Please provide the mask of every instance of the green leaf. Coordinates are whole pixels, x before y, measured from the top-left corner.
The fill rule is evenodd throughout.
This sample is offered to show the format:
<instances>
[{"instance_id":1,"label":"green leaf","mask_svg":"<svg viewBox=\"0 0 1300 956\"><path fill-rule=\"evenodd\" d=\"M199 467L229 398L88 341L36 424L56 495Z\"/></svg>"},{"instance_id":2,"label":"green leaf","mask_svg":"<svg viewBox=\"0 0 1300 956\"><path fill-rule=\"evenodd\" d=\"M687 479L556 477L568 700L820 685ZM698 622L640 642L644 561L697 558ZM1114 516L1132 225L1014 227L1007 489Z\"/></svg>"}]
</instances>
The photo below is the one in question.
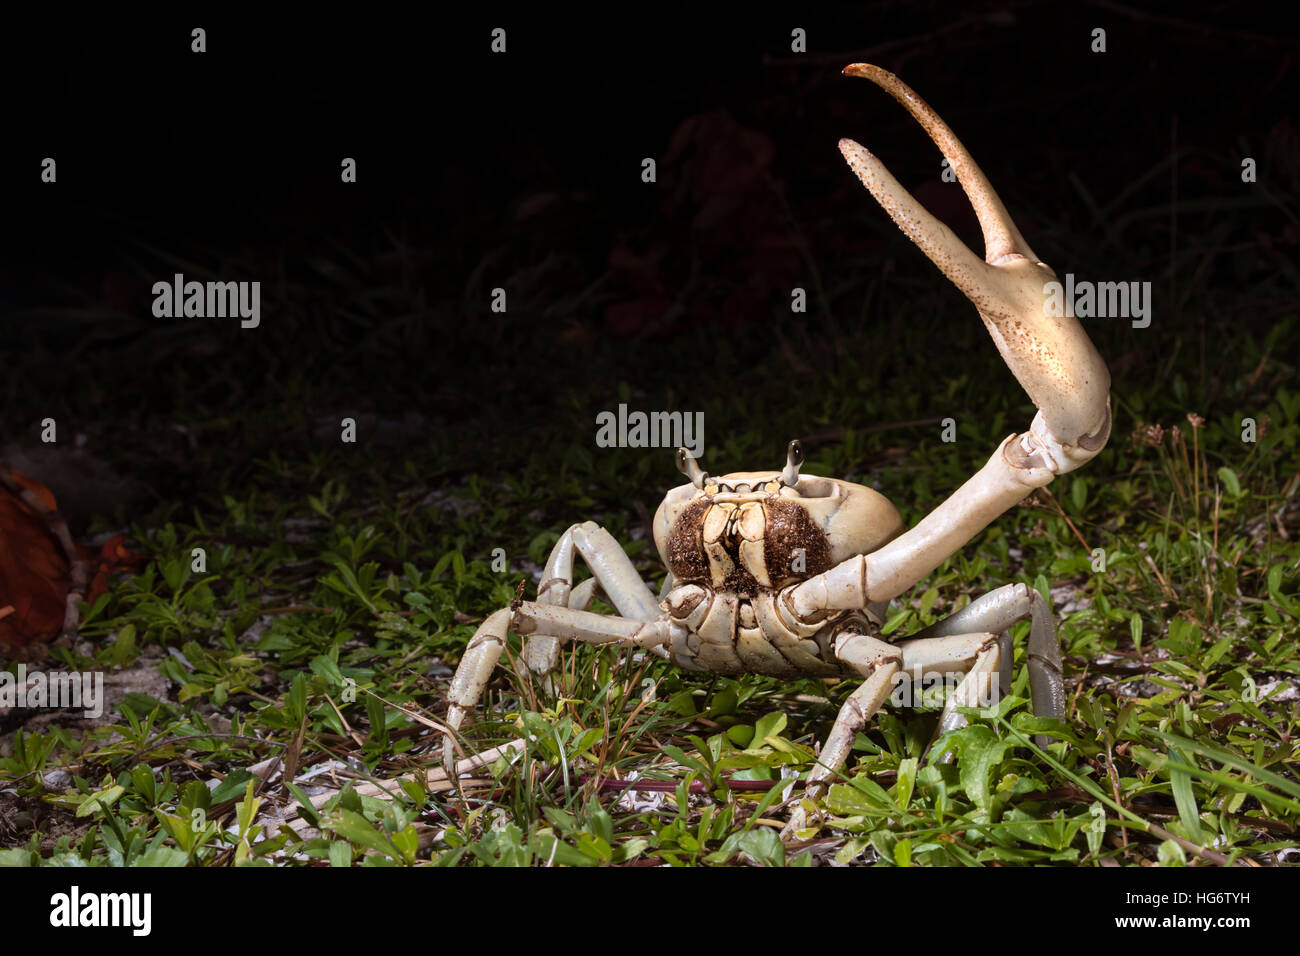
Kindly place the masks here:
<instances>
[{"instance_id":1,"label":"green leaf","mask_svg":"<svg viewBox=\"0 0 1300 956\"><path fill-rule=\"evenodd\" d=\"M300 671L295 673L291 682L286 701L288 715L293 723L300 724L306 713L307 693L307 675Z\"/></svg>"},{"instance_id":2,"label":"green leaf","mask_svg":"<svg viewBox=\"0 0 1300 956\"><path fill-rule=\"evenodd\" d=\"M261 802L261 798L255 798L254 794L257 778L249 776L243 798L237 805L237 818L241 835L248 832L255 818L257 810Z\"/></svg>"},{"instance_id":3,"label":"green leaf","mask_svg":"<svg viewBox=\"0 0 1300 956\"><path fill-rule=\"evenodd\" d=\"M563 866L596 866L597 860L558 838L552 831L547 830L537 834L534 838L538 856L542 862Z\"/></svg>"},{"instance_id":4,"label":"green leaf","mask_svg":"<svg viewBox=\"0 0 1300 956\"><path fill-rule=\"evenodd\" d=\"M121 786L114 785L91 795L81 803L76 812L78 818L88 816L98 811L106 811L125 793L125 789Z\"/></svg>"},{"instance_id":5,"label":"green leaf","mask_svg":"<svg viewBox=\"0 0 1300 956\"><path fill-rule=\"evenodd\" d=\"M588 829L595 835L601 838L608 845L614 841L612 816L598 804L594 804L588 812Z\"/></svg>"},{"instance_id":6,"label":"green leaf","mask_svg":"<svg viewBox=\"0 0 1300 956\"><path fill-rule=\"evenodd\" d=\"M826 798L827 806L835 813L843 815L884 814L891 814L897 809L894 801L886 791L873 781L864 777L857 777L849 784L832 784Z\"/></svg>"},{"instance_id":7,"label":"green leaf","mask_svg":"<svg viewBox=\"0 0 1300 956\"><path fill-rule=\"evenodd\" d=\"M727 728L726 733L727 738L732 744L741 748L747 748L754 739L755 735L754 728L746 724L737 724Z\"/></svg>"},{"instance_id":8,"label":"green leaf","mask_svg":"<svg viewBox=\"0 0 1300 956\"><path fill-rule=\"evenodd\" d=\"M338 809L322 816L321 823L323 827L333 831L352 843L394 858L400 858L400 852L360 814L347 809Z\"/></svg>"},{"instance_id":9,"label":"green leaf","mask_svg":"<svg viewBox=\"0 0 1300 956\"><path fill-rule=\"evenodd\" d=\"M188 862L188 854L180 850L170 847L158 846L148 851L141 856L132 861L131 865L135 867L185 867Z\"/></svg>"},{"instance_id":10,"label":"green leaf","mask_svg":"<svg viewBox=\"0 0 1300 956\"><path fill-rule=\"evenodd\" d=\"M371 728L370 733L371 739L376 741L382 747L386 747L388 740L385 705L378 698L371 694L365 694L365 703L367 717Z\"/></svg>"},{"instance_id":11,"label":"green leaf","mask_svg":"<svg viewBox=\"0 0 1300 956\"><path fill-rule=\"evenodd\" d=\"M134 788L148 804L156 803L156 782L152 772L147 765L139 764L131 771L131 777Z\"/></svg>"},{"instance_id":12,"label":"green leaf","mask_svg":"<svg viewBox=\"0 0 1300 956\"><path fill-rule=\"evenodd\" d=\"M1238 477L1235 471L1227 466L1223 466L1218 469L1217 475L1223 483L1230 496L1234 499L1241 497L1242 491Z\"/></svg>"},{"instance_id":13,"label":"green leaf","mask_svg":"<svg viewBox=\"0 0 1300 956\"><path fill-rule=\"evenodd\" d=\"M1076 512L1081 513L1084 511L1087 500L1088 489L1086 476L1075 476L1072 482L1070 492L1071 502Z\"/></svg>"},{"instance_id":14,"label":"green leaf","mask_svg":"<svg viewBox=\"0 0 1300 956\"><path fill-rule=\"evenodd\" d=\"M299 815L313 827L319 828L319 816L309 797L296 785L285 781L286 787L299 803Z\"/></svg>"},{"instance_id":15,"label":"green leaf","mask_svg":"<svg viewBox=\"0 0 1300 956\"><path fill-rule=\"evenodd\" d=\"M122 667L134 656L136 648L135 633L135 626L131 624L126 624L118 630L116 638L111 648L109 656L110 663L115 667Z\"/></svg>"},{"instance_id":16,"label":"green leaf","mask_svg":"<svg viewBox=\"0 0 1300 956\"><path fill-rule=\"evenodd\" d=\"M1157 735L1168 745L1187 750L1253 776L1262 783L1272 786L1296 798L1300 798L1300 784L1294 781L1257 766L1242 757L1215 745L1188 739L1170 734L1158 733Z\"/></svg>"},{"instance_id":17,"label":"green leaf","mask_svg":"<svg viewBox=\"0 0 1300 956\"><path fill-rule=\"evenodd\" d=\"M776 832L766 827L752 829L742 834L738 842L739 852L754 862L764 866L784 866L785 860L784 846Z\"/></svg>"},{"instance_id":18,"label":"green leaf","mask_svg":"<svg viewBox=\"0 0 1300 956\"><path fill-rule=\"evenodd\" d=\"M1294 599L1281 591L1282 582L1285 574L1290 579L1281 565L1275 565L1269 568L1267 576L1267 587L1270 598L1291 615L1300 615L1300 609Z\"/></svg>"},{"instance_id":19,"label":"green leaf","mask_svg":"<svg viewBox=\"0 0 1300 956\"><path fill-rule=\"evenodd\" d=\"M328 850L330 863L331 867L350 867L352 860L352 849L349 843L342 841L330 841Z\"/></svg>"},{"instance_id":20,"label":"green leaf","mask_svg":"<svg viewBox=\"0 0 1300 956\"><path fill-rule=\"evenodd\" d=\"M893 800L900 810L906 810L911 800L915 785L918 767L918 759L914 757L909 757L900 762L895 785L893 789Z\"/></svg>"},{"instance_id":21,"label":"green leaf","mask_svg":"<svg viewBox=\"0 0 1300 956\"><path fill-rule=\"evenodd\" d=\"M128 692L119 706L120 712L125 716L133 716L138 719L144 719L156 709L161 709L165 714L168 708L164 703L149 695L137 692Z\"/></svg>"},{"instance_id":22,"label":"green leaf","mask_svg":"<svg viewBox=\"0 0 1300 956\"><path fill-rule=\"evenodd\" d=\"M711 717L726 716L734 713L738 705L738 696L734 688L724 688L714 695L711 704L710 713Z\"/></svg>"},{"instance_id":23,"label":"green leaf","mask_svg":"<svg viewBox=\"0 0 1300 956\"><path fill-rule=\"evenodd\" d=\"M1186 865L1186 856L1181 846L1173 840L1167 838L1160 845L1157 851L1158 865L1162 867L1182 867Z\"/></svg>"},{"instance_id":24,"label":"green leaf","mask_svg":"<svg viewBox=\"0 0 1300 956\"><path fill-rule=\"evenodd\" d=\"M572 814L557 807L547 806L542 808L545 818L566 837L578 828L576 817Z\"/></svg>"},{"instance_id":25,"label":"green leaf","mask_svg":"<svg viewBox=\"0 0 1300 956\"><path fill-rule=\"evenodd\" d=\"M650 845L648 840L643 838L633 838L624 841L614 848L612 862L618 864L628 862L641 855Z\"/></svg>"},{"instance_id":26,"label":"green leaf","mask_svg":"<svg viewBox=\"0 0 1300 956\"><path fill-rule=\"evenodd\" d=\"M340 686L344 684L344 676L337 663L333 658L323 654L315 657L310 661L309 666L313 673L323 677L333 685Z\"/></svg>"},{"instance_id":27,"label":"green leaf","mask_svg":"<svg viewBox=\"0 0 1300 956\"><path fill-rule=\"evenodd\" d=\"M255 777L244 768L237 768L229 773L211 792L211 804L219 804L236 798L245 791L246 785Z\"/></svg>"},{"instance_id":28,"label":"green leaf","mask_svg":"<svg viewBox=\"0 0 1300 956\"><path fill-rule=\"evenodd\" d=\"M982 725L973 725L956 732L960 783L962 788L979 809L989 811L991 804L989 774L1001 761L1011 742L997 738L991 729Z\"/></svg>"},{"instance_id":29,"label":"green leaf","mask_svg":"<svg viewBox=\"0 0 1300 956\"><path fill-rule=\"evenodd\" d=\"M418 852L419 844L418 833L413 825L409 825L393 833L391 837L391 842L401 855L402 861L408 864L414 864Z\"/></svg>"},{"instance_id":30,"label":"green leaf","mask_svg":"<svg viewBox=\"0 0 1300 956\"><path fill-rule=\"evenodd\" d=\"M1191 775L1174 764L1169 764L1171 787L1180 819L1188 839L1199 844L1203 841L1198 809L1192 787ZM1178 765L1184 765L1188 763L1176 748L1171 747L1169 754Z\"/></svg>"},{"instance_id":31,"label":"green leaf","mask_svg":"<svg viewBox=\"0 0 1300 956\"><path fill-rule=\"evenodd\" d=\"M428 798L428 794L420 784L412 780L399 780L399 785L407 796L417 808L423 806Z\"/></svg>"},{"instance_id":32,"label":"green leaf","mask_svg":"<svg viewBox=\"0 0 1300 956\"><path fill-rule=\"evenodd\" d=\"M766 743L769 737L780 736L787 724L787 715L781 712L776 712L760 718L754 725L753 741L761 744Z\"/></svg>"},{"instance_id":33,"label":"green leaf","mask_svg":"<svg viewBox=\"0 0 1300 956\"><path fill-rule=\"evenodd\" d=\"M698 772L706 782L713 777L710 767L702 761L685 753L682 749L670 744L663 744L662 751L675 761L683 766Z\"/></svg>"},{"instance_id":34,"label":"green leaf","mask_svg":"<svg viewBox=\"0 0 1300 956\"><path fill-rule=\"evenodd\" d=\"M612 856L612 848L605 840L589 832L581 832L577 837L575 845L580 852L598 862L608 862Z\"/></svg>"},{"instance_id":35,"label":"green leaf","mask_svg":"<svg viewBox=\"0 0 1300 956\"><path fill-rule=\"evenodd\" d=\"M886 636L903 627L916 613L910 608L902 610L897 614L887 620L880 632L882 636Z\"/></svg>"},{"instance_id":36,"label":"green leaf","mask_svg":"<svg viewBox=\"0 0 1300 956\"><path fill-rule=\"evenodd\" d=\"M1106 828L1107 819L1105 809L1100 801L1095 801L1090 805L1088 813L1089 818L1084 827L1085 836L1090 853L1096 854L1100 851Z\"/></svg>"}]
</instances>

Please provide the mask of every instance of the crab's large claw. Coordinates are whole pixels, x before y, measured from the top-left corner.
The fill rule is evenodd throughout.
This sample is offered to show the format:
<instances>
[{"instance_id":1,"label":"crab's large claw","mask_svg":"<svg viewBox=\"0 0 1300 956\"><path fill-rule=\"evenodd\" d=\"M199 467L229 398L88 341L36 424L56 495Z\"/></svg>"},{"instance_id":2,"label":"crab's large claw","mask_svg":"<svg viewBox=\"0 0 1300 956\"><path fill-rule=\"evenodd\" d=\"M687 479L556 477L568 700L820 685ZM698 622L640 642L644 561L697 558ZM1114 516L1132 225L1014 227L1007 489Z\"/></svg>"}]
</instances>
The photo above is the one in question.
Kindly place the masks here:
<instances>
[{"instance_id":1,"label":"crab's large claw","mask_svg":"<svg viewBox=\"0 0 1300 956\"><path fill-rule=\"evenodd\" d=\"M1058 475L1089 460L1105 443L1109 430L1109 375L1102 358L1067 307L1062 315L1054 314L1061 297L1052 295L1048 284L1058 281L1055 273L1032 252L979 167L951 130L924 100L893 74L869 64L852 64L843 71L848 75L870 79L905 106L943 153L977 214L985 242L984 260L973 254L945 225L931 216L866 148L848 139L840 140L839 147L854 172L899 227L975 305L1004 359L1041 412L1031 431L1034 447L1025 451L1049 462Z\"/></svg>"},{"instance_id":2,"label":"crab's large claw","mask_svg":"<svg viewBox=\"0 0 1300 956\"><path fill-rule=\"evenodd\" d=\"M1052 295L1056 274L1032 252L971 155L930 106L893 74L869 64L853 64L844 73L869 79L895 97L919 122L946 157L977 214L985 240L985 256L981 260L915 200L865 147L846 139L838 144L850 166L897 225L975 305L1002 355L1039 410L1027 432L1007 438L981 470L919 524L850 568L850 561L795 588L795 608L858 605L888 599L911 587L994 519L1035 489L1091 459L1105 444L1110 432L1109 375L1103 360L1067 306L1059 312L1054 306L1064 297Z\"/></svg>"}]
</instances>

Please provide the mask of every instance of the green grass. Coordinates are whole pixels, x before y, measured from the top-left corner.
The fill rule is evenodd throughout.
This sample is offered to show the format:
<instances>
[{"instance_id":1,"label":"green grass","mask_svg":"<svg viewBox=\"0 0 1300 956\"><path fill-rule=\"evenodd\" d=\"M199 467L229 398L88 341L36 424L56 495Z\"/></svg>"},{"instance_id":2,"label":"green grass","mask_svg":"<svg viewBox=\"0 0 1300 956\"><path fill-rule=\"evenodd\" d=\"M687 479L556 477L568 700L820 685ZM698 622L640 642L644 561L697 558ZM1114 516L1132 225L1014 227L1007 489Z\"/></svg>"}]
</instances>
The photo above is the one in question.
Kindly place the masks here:
<instances>
[{"instance_id":1,"label":"green grass","mask_svg":"<svg viewBox=\"0 0 1300 956\"><path fill-rule=\"evenodd\" d=\"M664 575L644 530L661 494L678 481L670 451L597 450L592 412L618 404L705 411L708 471L780 467L786 438L808 437L808 472L870 482L914 523L975 470L1008 432L1027 426L1033 410L995 354L971 308L899 239L897 272L882 279L819 264L822 321L774 316L739 334L706 331L665 344L593 341L583 352L558 349L556 316L582 316L591 289L516 295L508 318L431 305L419 281L384 279L343 254L282 290L303 318L251 339L203 329L197 343L149 329L87 355L77 386L60 369L31 363L8 396L16 420L29 410L75 418L99 409L92 435L114 435L113 462L127 472L158 471L169 493L124 518L151 564L87 610L81 644L53 649L47 667L157 670L167 693L130 693L110 723L92 730L7 728L0 757L0 864L723 864L806 865L830 860L881 865L1296 863L1299 821L1300 627L1300 403L1292 362L1300 337L1294 312L1251 320L1248 306L1285 299L1290 278L1252 259L1228 279L1207 266L1215 253L1186 238L1182 311L1138 332L1118 323L1088 327L1113 369L1114 436L1099 458L1005 515L893 607L887 630L903 637L1007 582L1022 581L1074 608L1060 620L1070 710L1062 723L1031 716L1019 626L1015 683L999 708L928 748L938 710L887 711L872 721L820 806L821 824L784 845L777 834L850 683L708 678L590 648L567 649L550 687L500 668L461 744L466 753L523 741L458 793L399 783L382 799L354 787L436 766L447 679L476 624L526 586L568 524L593 519L612 531L656 589ZM1108 275L1133 223L1117 219L1090 270ZM437 360L428 329L460 323L458 361ZM197 439L191 451L161 455L157 435L181 421ZM339 417L368 415L359 446L337 443ZM953 415L959 441L940 443L938 425L876 426ZM424 421L376 441L383 424L415 408ZM121 366L149 385L142 393L105 387ZM81 313L62 319L81 336L114 326ZM1055 264L1079 257L1047 235L1034 243ZM308 796L324 783L345 787L321 809ZM889 233L867 205L859 229ZM1257 442L1241 441L1243 417L1260 424ZM383 378L400 388L354 397ZM206 549L206 571L192 570L193 548ZM503 548L509 567L494 571L493 549ZM223 406L218 382L239 391ZM653 790L619 789L633 776ZM518 274L543 283L535 263Z\"/></svg>"}]
</instances>

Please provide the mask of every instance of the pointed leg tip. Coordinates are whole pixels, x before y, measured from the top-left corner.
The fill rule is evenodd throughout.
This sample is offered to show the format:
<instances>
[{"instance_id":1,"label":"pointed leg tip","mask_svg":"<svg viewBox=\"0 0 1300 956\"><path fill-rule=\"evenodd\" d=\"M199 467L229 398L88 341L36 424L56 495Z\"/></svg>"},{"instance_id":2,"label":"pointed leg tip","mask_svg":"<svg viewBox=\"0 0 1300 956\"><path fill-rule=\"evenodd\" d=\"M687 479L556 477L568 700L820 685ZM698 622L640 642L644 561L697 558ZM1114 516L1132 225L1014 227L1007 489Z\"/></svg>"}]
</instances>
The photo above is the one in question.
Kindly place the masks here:
<instances>
[{"instance_id":1,"label":"pointed leg tip","mask_svg":"<svg viewBox=\"0 0 1300 956\"><path fill-rule=\"evenodd\" d=\"M866 164L875 158L866 147L851 139L843 138L838 141L838 147L845 160L856 169L858 165Z\"/></svg>"},{"instance_id":2,"label":"pointed leg tip","mask_svg":"<svg viewBox=\"0 0 1300 956\"><path fill-rule=\"evenodd\" d=\"M878 66L866 63L853 63L841 70L843 75L867 79L896 97L901 99L906 95L914 95L908 86L893 73Z\"/></svg>"},{"instance_id":3,"label":"pointed leg tip","mask_svg":"<svg viewBox=\"0 0 1300 956\"><path fill-rule=\"evenodd\" d=\"M888 75L884 70L871 64L863 63L852 63L842 69L842 75L872 79L882 75Z\"/></svg>"}]
</instances>

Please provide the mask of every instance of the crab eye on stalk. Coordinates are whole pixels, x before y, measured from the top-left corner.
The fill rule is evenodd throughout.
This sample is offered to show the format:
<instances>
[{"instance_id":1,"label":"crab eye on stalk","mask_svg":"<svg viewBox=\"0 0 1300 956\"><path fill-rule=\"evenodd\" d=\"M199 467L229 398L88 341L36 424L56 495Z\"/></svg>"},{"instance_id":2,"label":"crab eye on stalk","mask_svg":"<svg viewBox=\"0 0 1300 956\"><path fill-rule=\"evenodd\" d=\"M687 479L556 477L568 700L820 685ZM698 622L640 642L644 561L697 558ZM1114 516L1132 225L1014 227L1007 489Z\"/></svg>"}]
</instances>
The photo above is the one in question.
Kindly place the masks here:
<instances>
[{"instance_id":1,"label":"crab eye on stalk","mask_svg":"<svg viewBox=\"0 0 1300 956\"><path fill-rule=\"evenodd\" d=\"M787 451L787 462L781 477L782 484L791 487L797 485L799 477L799 470L804 460L801 442L796 439L789 443Z\"/></svg>"},{"instance_id":2,"label":"crab eye on stalk","mask_svg":"<svg viewBox=\"0 0 1300 956\"><path fill-rule=\"evenodd\" d=\"M683 447L679 447L676 453L676 464L679 471L688 478L697 489L701 489L709 476L700 468L695 458Z\"/></svg>"}]
</instances>

